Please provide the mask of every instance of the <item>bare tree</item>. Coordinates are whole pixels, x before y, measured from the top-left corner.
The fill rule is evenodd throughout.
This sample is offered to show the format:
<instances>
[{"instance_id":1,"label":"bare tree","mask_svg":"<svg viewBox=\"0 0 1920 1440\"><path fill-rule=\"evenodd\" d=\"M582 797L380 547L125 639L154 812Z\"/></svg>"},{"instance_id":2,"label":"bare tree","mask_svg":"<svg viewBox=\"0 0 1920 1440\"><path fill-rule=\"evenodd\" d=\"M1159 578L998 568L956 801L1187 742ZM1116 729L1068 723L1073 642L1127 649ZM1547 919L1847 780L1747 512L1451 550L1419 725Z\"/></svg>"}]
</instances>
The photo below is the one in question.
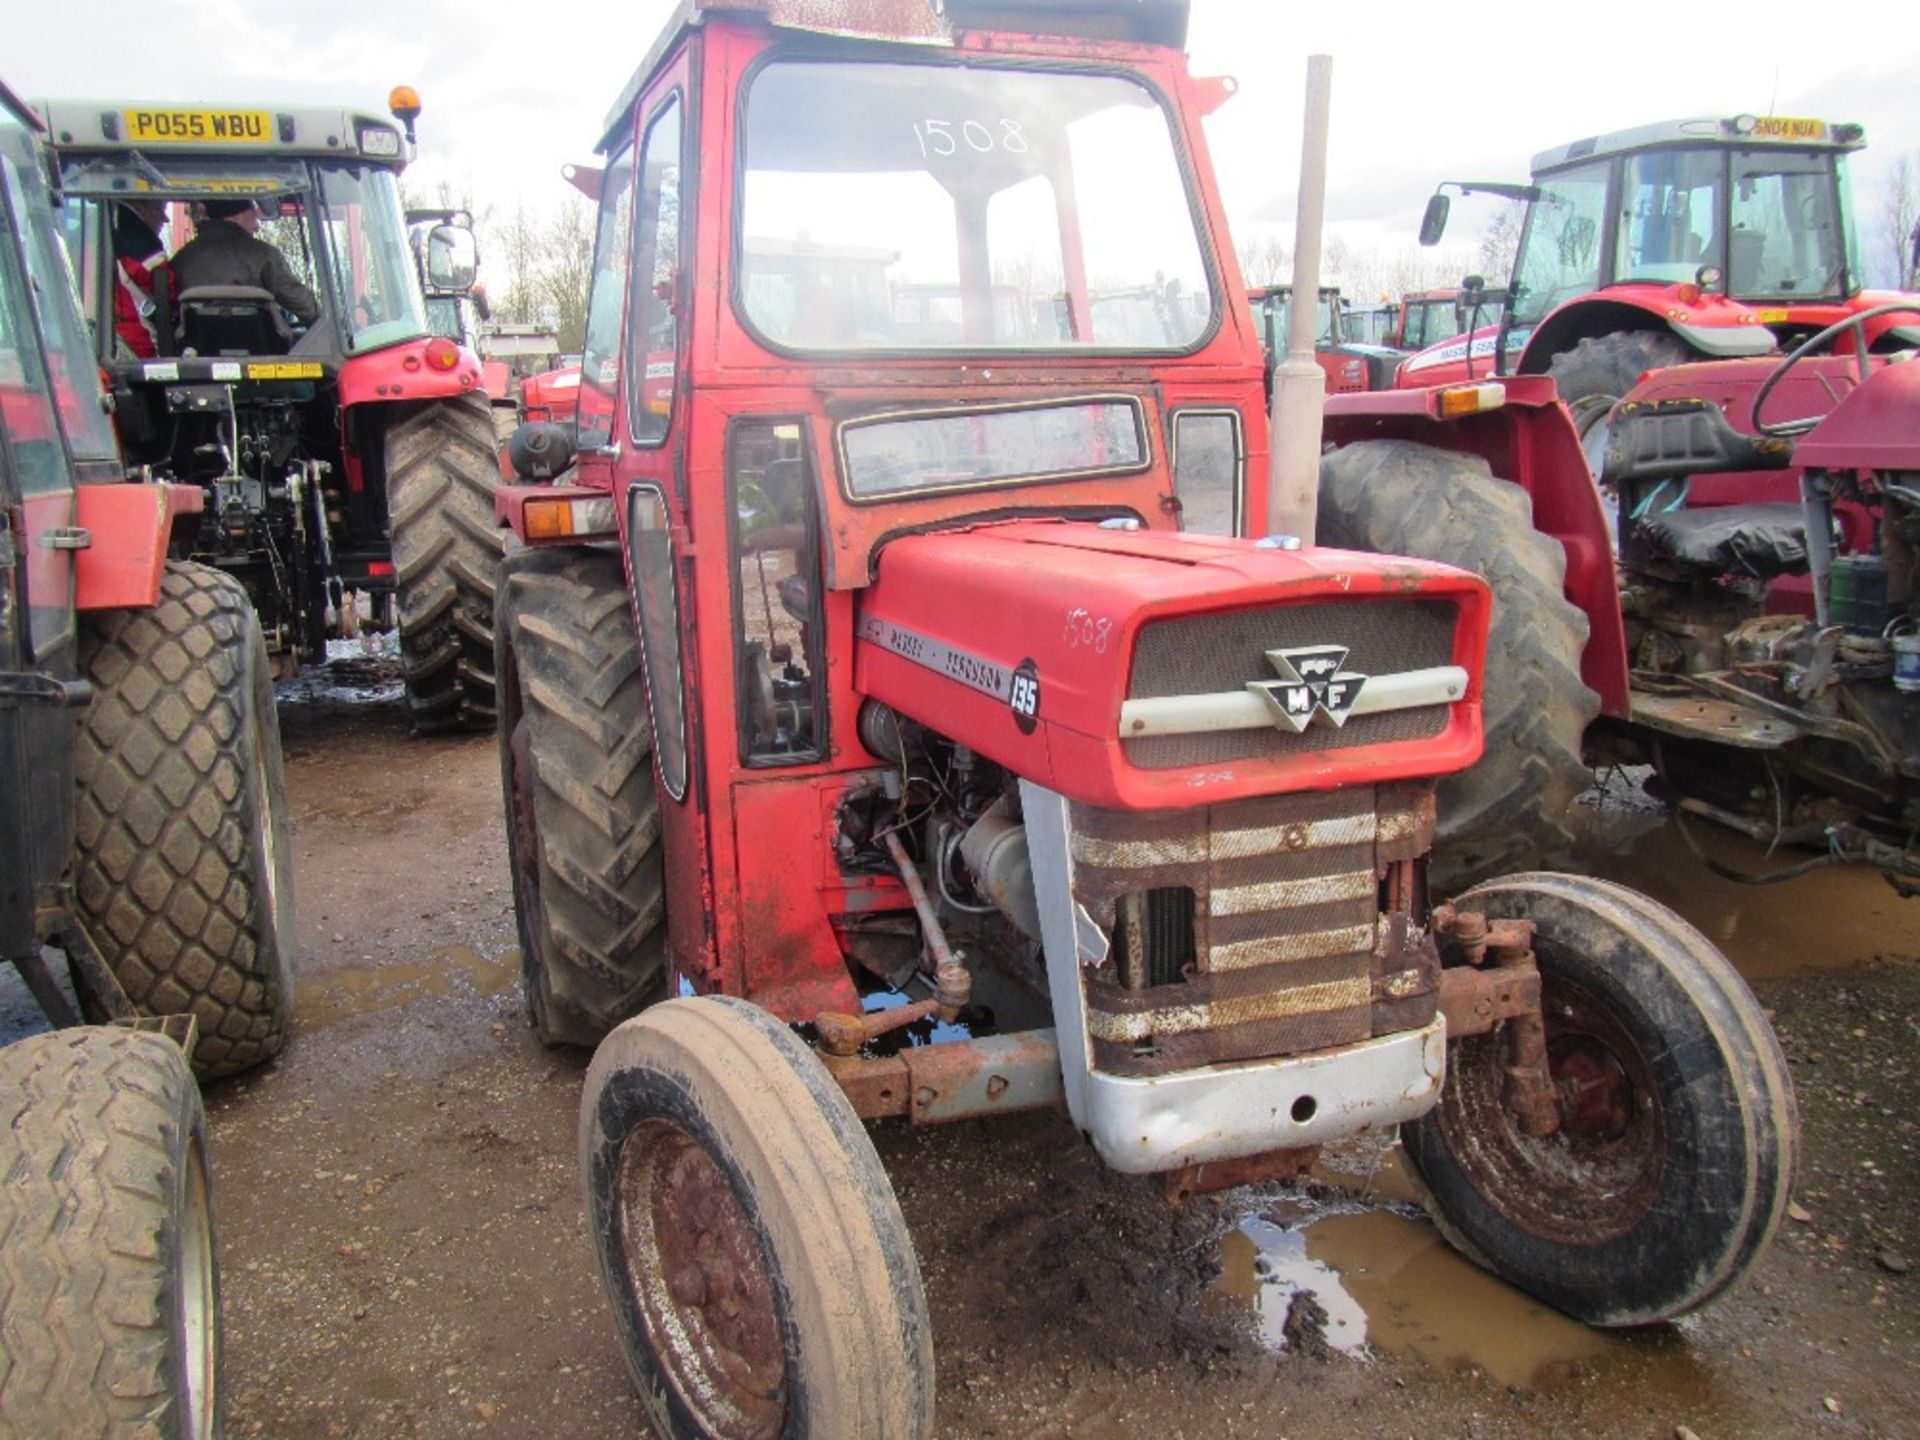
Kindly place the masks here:
<instances>
[{"instance_id":1,"label":"bare tree","mask_svg":"<svg viewBox=\"0 0 1920 1440\"><path fill-rule=\"evenodd\" d=\"M1235 246L1245 283L1253 289L1287 282L1290 277L1292 256L1290 247L1275 233L1244 236Z\"/></svg>"},{"instance_id":2,"label":"bare tree","mask_svg":"<svg viewBox=\"0 0 1920 1440\"><path fill-rule=\"evenodd\" d=\"M1499 208L1481 235L1478 251L1480 272L1490 285L1501 285L1510 276L1518 250L1524 207L1520 201L1510 201Z\"/></svg>"},{"instance_id":3,"label":"bare tree","mask_svg":"<svg viewBox=\"0 0 1920 1440\"><path fill-rule=\"evenodd\" d=\"M1920 226L1920 164L1916 164L1916 153L1897 156L1883 180L1881 236L1888 263L1883 273L1894 286L1920 284L1920 257L1915 256L1916 226Z\"/></svg>"}]
</instances>

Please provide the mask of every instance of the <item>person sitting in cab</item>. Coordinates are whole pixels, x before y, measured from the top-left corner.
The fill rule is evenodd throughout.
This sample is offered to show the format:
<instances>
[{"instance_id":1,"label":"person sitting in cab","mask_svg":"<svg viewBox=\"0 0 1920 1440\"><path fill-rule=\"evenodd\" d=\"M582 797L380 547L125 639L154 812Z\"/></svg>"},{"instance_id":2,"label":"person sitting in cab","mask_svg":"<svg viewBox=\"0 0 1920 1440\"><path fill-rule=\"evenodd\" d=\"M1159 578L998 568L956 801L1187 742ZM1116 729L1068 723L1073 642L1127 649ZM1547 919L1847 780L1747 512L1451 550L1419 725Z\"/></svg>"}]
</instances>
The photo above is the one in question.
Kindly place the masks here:
<instances>
[{"instance_id":1,"label":"person sitting in cab","mask_svg":"<svg viewBox=\"0 0 1920 1440\"><path fill-rule=\"evenodd\" d=\"M252 200L212 200L205 203L206 219L195 237L172 258L173 294L178 297L193 289L214 286L245 286L265 291L301 325L311 325L320 313L320 304L313 291L298 279L282 252L257 236L260 214Z\"/></svg>"}]
</instances>

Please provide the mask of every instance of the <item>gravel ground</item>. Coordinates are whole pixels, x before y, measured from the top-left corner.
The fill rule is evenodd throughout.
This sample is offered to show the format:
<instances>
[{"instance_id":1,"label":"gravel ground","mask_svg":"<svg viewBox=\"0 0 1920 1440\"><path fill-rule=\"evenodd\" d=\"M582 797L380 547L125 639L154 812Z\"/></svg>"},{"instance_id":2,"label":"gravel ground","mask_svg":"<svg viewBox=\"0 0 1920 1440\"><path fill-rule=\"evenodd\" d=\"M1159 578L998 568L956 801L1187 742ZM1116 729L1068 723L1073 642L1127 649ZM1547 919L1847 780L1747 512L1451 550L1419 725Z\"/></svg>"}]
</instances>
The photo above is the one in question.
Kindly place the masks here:
<instances>
[{"instance_id":1,"label":"gravel ground","mask_svg":"<svg viewBox=\"0 0 1920 1440\"><path fill-rule=\"evenodd\" d=\"M938 1351L942 1437L1406 1435L1727 1437L1911 1435L1920 1400L1913 1252L1920 1247L1920 1171L1911 1101L1920 1060L1920 906L1902 906L1872 877L1828 875L1769 891L1744 891L1684 870L1663 821L1622 783L1597 805L1579 864L1649 886L1727 946L1776 1018L1799 1090L1806 1146L1794 1217L1749 1284L1701 1317L1641 1334L1596 1334L1543 1309L1458 1259L1421 1218L1393 1153L1350 1146L1301 1187L1242 1191L1169 1210L1152 1184L1110 1174L1059 1116L877 1132L926 1272ZM224 1284L230 1433L282 1438L641 1434L586 1238L573 1146L584 1055L544 1049L524 1027L492 739L409 740L400 708L314 693L282 708L294 809L303 969L295 1043L274 1067L211 1090Z\"/></svg>"}]
</instances>

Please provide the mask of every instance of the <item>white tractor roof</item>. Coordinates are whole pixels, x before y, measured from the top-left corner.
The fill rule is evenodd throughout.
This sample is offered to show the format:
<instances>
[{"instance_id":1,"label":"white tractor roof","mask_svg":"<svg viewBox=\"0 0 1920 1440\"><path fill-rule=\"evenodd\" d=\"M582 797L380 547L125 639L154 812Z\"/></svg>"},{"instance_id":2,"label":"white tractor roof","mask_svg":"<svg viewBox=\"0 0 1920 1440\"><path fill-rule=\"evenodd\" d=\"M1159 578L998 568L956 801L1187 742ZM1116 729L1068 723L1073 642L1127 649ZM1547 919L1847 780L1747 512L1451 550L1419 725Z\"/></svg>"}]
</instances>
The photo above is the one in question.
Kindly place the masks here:
<instances>
[{"instance_id":1,"label":"white tractor roof","mask_svg":"<svg viewBox=\"0 0 1920 1440\"><path fill-rule=\"evenodd\" d=\"M1861 125L1795 117L1757 116L1748 114L1734 117L1704 117L1661 122L1575 141L1535 154L1530 167L1535 175L1592 158L1657 147L1720 144L1732 146L1777 146L1849 151L1865 147L1865 131Z\"/></svg>"},{"instance_id":2,"label":"white tractor roof","mask_svg":"<svg viewBox=\"0 0 1920 1440\"><path fill-rule=\"evenodd\" d=\"M53 147L64 152L179 154L279 157L300 156L345 156L400 169L408 159L408 146L399 126L391 117L328 106L291 106L276 103L184 104L106 99L40 101L36 107L47 122Z\"/></svg>"}]
</instances>

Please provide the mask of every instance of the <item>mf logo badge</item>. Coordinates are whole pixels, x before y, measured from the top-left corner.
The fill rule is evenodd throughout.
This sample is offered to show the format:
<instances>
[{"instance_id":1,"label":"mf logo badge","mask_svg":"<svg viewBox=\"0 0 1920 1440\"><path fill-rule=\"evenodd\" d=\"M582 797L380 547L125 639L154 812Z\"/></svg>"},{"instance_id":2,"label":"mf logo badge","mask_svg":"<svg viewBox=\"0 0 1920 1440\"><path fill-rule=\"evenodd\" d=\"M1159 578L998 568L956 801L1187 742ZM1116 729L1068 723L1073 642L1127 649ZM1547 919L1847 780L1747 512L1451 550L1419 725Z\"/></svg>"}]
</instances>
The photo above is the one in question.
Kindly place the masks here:
<instances>
[{"instance_id":1,"label":"mf logo badge","mask_svg":"<svg viewBox=\"0 0 1920 1440\"><path fill-rule=\"evenodd\" d=\"M1337 727L1342 726L1368 677L1341 670L1350 651L1345 646L1317 646L1266 651L1266 657L1280 678L1273 681L1248 681L1248 688L1263 697L1278 723L1298 734L1318 718Z\"/></svg>"}]
</instances>

